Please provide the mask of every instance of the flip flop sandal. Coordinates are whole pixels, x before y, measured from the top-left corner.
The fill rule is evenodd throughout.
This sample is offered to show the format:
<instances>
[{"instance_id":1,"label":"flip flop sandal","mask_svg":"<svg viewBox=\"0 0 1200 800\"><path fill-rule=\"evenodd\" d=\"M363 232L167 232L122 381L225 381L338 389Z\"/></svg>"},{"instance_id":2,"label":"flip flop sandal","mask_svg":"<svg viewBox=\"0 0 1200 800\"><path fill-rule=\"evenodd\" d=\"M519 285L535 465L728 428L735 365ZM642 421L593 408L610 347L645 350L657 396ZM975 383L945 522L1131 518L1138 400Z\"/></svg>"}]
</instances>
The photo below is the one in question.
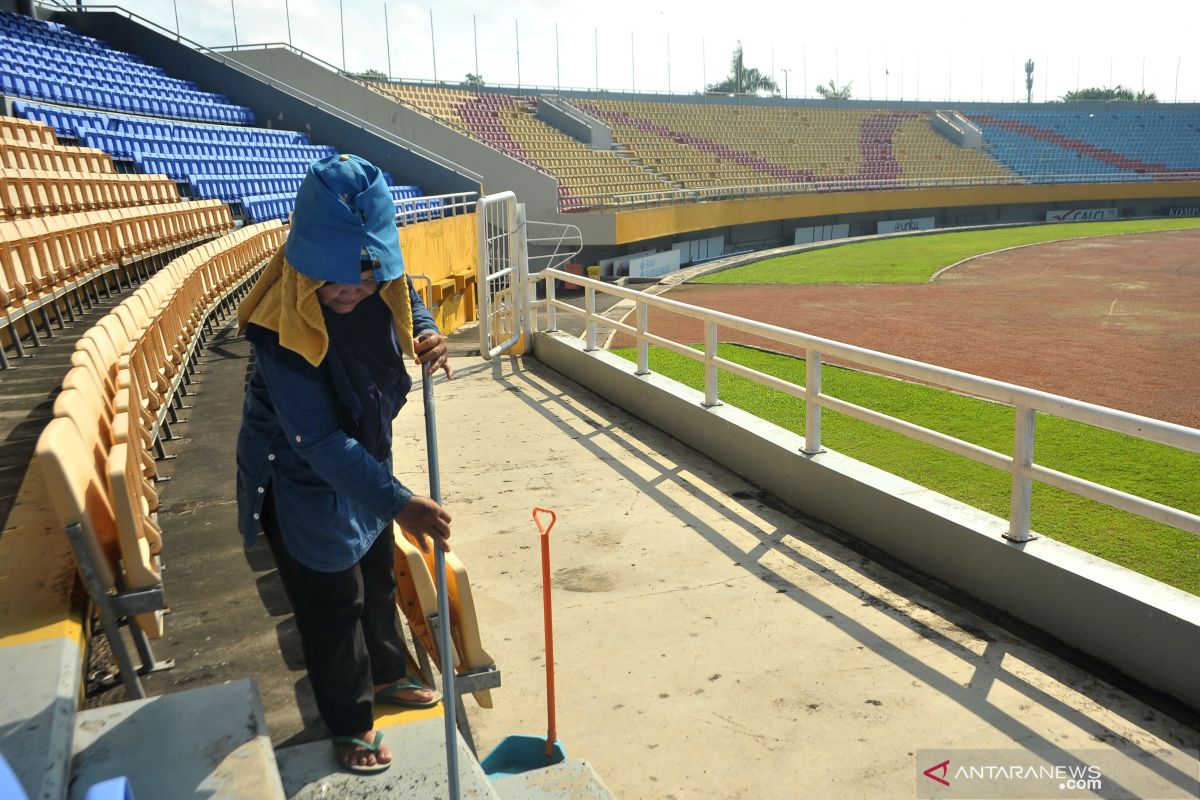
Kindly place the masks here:
<instances>
[{"instance_id":1,"label":"flip flop sandal","mask_svg":"<svg viewBox=\"0 0 1200 800\"><path fill-rule=\"evenodd\" d=\"M360 774L377 774L389 770L391 762L372 765L347 764L343 758L344 753L340 748L346 745L354 745L360 750L364 750L372 754L377 754L380 748L382 740L382 733L377 731L372 743L368 743L354 736L339 736L333 737L332 741L335 748L335 753L340 765L349 772ZM356 759L359 753L357 749L354 754Z\"/></svg>"},{"instance_id":2,"label":"flip flop sandal","mask_svg":"<svg viewBox=\"0 0 1200 800\"><path fill-rule=\"evenodd\" d=\"M418 701L402 698L396 695L399 691L426 689L431 688L406 676L403 679L375 693L374 698L375 703L414 709L422 709L434 707L440 702L440 697L435 695L430 701Z\"/></svg>"}]
</instances>

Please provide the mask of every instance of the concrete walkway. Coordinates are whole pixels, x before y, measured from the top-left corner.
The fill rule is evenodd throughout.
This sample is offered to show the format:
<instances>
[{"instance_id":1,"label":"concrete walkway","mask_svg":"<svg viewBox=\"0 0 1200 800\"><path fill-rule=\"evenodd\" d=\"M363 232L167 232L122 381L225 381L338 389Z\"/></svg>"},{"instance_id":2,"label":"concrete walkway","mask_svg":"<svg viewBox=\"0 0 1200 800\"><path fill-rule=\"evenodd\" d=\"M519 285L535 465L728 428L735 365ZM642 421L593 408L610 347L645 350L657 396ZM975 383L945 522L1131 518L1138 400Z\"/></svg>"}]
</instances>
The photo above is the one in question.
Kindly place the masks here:
<instances>
[{"instance_id":1,"label":"concrete walkway","mask_svg":"<svg viewBox=\"0 0 1200 800\"><path fill-rule=\"evenodd\" d=\"M504 674L492 711L479 710L468 700L481 754L510 732L545 735L544 674L538 543L530 512L536 504L559 512L552 543L559 735L572 756L588 759L619 798L912 797L916 787L915 751L954 748L1042 748L1054 754L1117 744L1150 750L1198 747L1199 733L844 547L818 524L777 508L736 476L528 358L489 365L461 360L455 381L437 385L443 501L454 517L454 545L470 570L486 647ZM414 488L427 486L421 457L423 430L419 407L404 410L397 425L396 450L401 479ZM1177 752L1156 764L1160 776L1177 785L1197 775L1196 757Z\"/></svg>"},{"instance_id":2,"label":"concrete walkway","mask_svg":"<svg viewBox=\"0 0 1200 800\"><path fill-rule=\"evenodd\" d=\"M503 674L492 711L465 700L481 755L510 733L545 735L545 694L538 540L529 512L537 504L559 512L552 542L559 734L571 757L589 760L617 798L912 797L920 771L914 754L923 749L1043 747L1054 753L1123 745L1149 750L1198 747L1200 733L945 601L840 544L837 534L776 506L736 476L529 358L483 362L476 356L457 356L455 380L436 384L444 501L454 517L454 545L470 573L485 645ZM275 747L323 741L287 604L265 546L244 554L234 528L233 457L248 347L227 328L209 346L189 423L178 427L171 482L162 486L166 590L173 609L155 652L177 660L176 669L144 678L149 694L255 677ZM396 423L397 473L415 491L428 491L419 385ZM1196 757L1177 754L1151 762L1161 778L1177 784L1196 774Z\"/></svg>"}]
</instances>

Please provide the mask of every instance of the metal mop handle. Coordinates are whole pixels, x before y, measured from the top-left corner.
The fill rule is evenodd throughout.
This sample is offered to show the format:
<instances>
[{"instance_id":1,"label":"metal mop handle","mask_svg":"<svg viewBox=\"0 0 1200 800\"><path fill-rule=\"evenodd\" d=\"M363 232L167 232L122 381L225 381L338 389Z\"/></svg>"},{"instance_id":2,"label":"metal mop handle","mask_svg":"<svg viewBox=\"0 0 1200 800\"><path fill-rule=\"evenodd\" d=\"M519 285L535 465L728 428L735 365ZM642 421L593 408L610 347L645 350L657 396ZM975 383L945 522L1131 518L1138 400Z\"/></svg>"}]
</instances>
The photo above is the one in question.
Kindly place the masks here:
<instances>
[{"instance_id":1,"label":"metal mop handle","mask_svg":"<svg viewBox=\"0 0 1200 800\"><path fill-rule=\"evenodd\" d=\"M457 756L455 674L451 649L451 627L445 557L444 551L435 544L434 549L438 602L439 640L446 747L447 772L450 800L459 800L459 774ZM433 392L433 375L423 374L423 395L430 490L430 496L436 503L441 504L440 478L436 434L436 421Z\"/></svg>"}]
</instances>

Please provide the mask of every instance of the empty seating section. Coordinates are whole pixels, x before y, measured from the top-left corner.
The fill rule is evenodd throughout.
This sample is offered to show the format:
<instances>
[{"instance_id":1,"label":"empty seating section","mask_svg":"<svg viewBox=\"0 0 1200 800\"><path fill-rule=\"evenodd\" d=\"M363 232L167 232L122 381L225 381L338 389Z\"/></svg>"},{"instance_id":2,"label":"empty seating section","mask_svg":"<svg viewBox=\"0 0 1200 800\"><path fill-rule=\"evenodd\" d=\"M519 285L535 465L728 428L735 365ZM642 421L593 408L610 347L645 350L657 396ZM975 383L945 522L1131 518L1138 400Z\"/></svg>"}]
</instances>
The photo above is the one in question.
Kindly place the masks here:
<instances>
[{"instance_id":1,"label":"empty seating section","mask_svg":"<svg viewBox=\"0 0 1200 800\"><path fill-rule=\"evenodd\" d=\"M234 225L228 207L215 200L185 203L180 200L174 181L160 175L114 173L111 157L94 149L58 145L53 129L39 123L13 118L0 119L0 278L0 322L17 356L24 355L24 337L35 347L41 342L35 315L40 318L43 335L54 336L54 319L60 328L102 292L131 284L135 274L146 274L145 261L223 233ZM0 365L8 367L7 354L0 348Z\"/></svg>"},{"instance_id":2,"label":"empty seating section","mask_svg":"<svg viewBox=\"0 0 1200 800\"><path fill-rule=\"evenodd\" d=\"M929 115L922 114L902 123L896 131L893 140L893 145L901 170L900 178L907 181L922 180L935 181L951 179L986 182L990 179L1012 179L1012 172L1005 165L986 153L975 149L959 147L935 131L929 121Z\"/></svg>"},{"instance_id":3,"label":"empty seating section","mask_svg":"<svg viewBox=\"0 0 1200 800\"><path fill-rule=\"evenodd\" d=\"M163 456L162 439L171 437L170 426L182 395L186 395L198 349L210 327L211 316L230 313L259 269L284 241L287 230L278 220L246 227L197 247L171 261L87 331L78 341L54 408L55 419L48 424L37 443L37 462L58 523L80 538L73 544L85 551L91 566L82 573L118 659L126 686L137 697L140 690L132 660L116 627L127 620L145 665L150 653L146 638L163 634L162 560L165 546L155 513L158 505L155 452ZM121 600L142 592L134 612L122 612Z\"/></svg>"},{"instance_id":4,"label":"empty seating section","mask_svg":"<svg viewBox=\"0 0 1200 800\"><path fill-rule=\"evenodd\" d=\"M179 122L55 106L18 100L13 103L14 112L30 119L42 121L64 135L101 150L119 160L129 161L142 172L158 172L190 187L194 197L220 200L239 208L251 222L285 218L293 211L295 194L310 162L336 153L336 148L309 144L306 134L285 130ZM411 203L397 203L397 214L409 222L441 215L443 207L441 199L423 198ZM422 190L412 185L390 186L397 200L419 198Z\"/></svg>"},{"instance_id":5,"label":"empty seating section","mask_svg":"<svg viewBox=\"0 0 1200 800\"><path fill-rule=\"evenodd\" d=\"M668 197L687 198L704 189L776 186L778 191L883 188L933 180L1011 178L1011 171L985 153L958 147L932 129L929 113L815 107L647 102L574 97L568 101L612 127L615 151L597 151L536 118L537 96L368 81L369 86L559 179L559 206L564 212L602 205L607 200L622 201Z\"/></svg>"},{"instance_id":6,"label":"empty seating section","mask_svg":"<svg viewBox=\"0 0 1200 800\"><path fill-rule=\"evenodd\" d=\"M131 54L114 50L103 42L77 33L62 25L8 12L0 12L0 90L6 95L39 99L62 104L182 119L241 124L253 123L254 119L250 108L234 104L221 95L203 91L191 82L172 78L161 69L146 64Z\"/></svg>"},{"instance_id":7,"label":"empty seating section","mask_svg":"<svg viewBox=\"0 0 1200 800\"><path fill-rule=\"evenodd\" d=\"M0 219L7 219L158 203L178 202L179 198L175 182L162 175L120 174L114 172L111 157L94 149L57 145L53 129L41 124L15 118L0 118Z\"/></svg>"},{"instance_id":8,"label":"empty seating section","mask_svg":"<svg viewBox=\"0 0 1200 800\"><path fill-rule=\"evenodd\" d=\"M120 160L130 161L142 172L161 173L178 182L189 185L194 196L238 203L251 221L285 217L293 207L289 199L271 203L269 210L265 200L278 201L280 194L292 198L310 162L337 152L333 147L309 145L306 136L293 131L180 122L14 101L14 113L52 125L58 133L99 149Z\"/></svg>"},{"instance_id":9,"label":"empty seating section","mask_svg":"<svg viewBox=\"0 0 1200 800\"><path fill-rule=\"evenodd\" d=\"M631 160L611 151L596 150L540 120L535 115L536 98L530 98L530 103L517 103L498 109L498 116L528 156L557 177L560 182L560 203L564 210L575 208L582 202L579 198L672 191L676 187Z\"/></svg>"},{"instance_id":10,"label":"empty seating section","mask_svg":"<svg viewBox=\"0 0 1200 800\"><path fill-rule=\"evenodd\" d=\"M60 135L101 151L143 173L161 174L190 188L192 196L229 202L252 222L286 218L294 208L294 194L311 162L337 152L333 147L312 145L304 133L246 126L254 121L250 109L228 103L227 99L171 77L134 57L59 25L0 12L0 91L15 98L12 103L14 115L46 123ZM444 214L444 202L436 198L420 198L420 188L396 185L398 217L406 223ZM69 156L63 147L54 166L24 168L58 169ZM14 156L14 160L29 162L35 156Z\"/></svg>"},{"instance_id":11,"label":"empty seating section","mask_svg":"<svg viewBox=\"0 0 1200 800\"><path fill-rule=\"evenodd\" d=\"M997 177L1009 174L1003 167L976 151L957 148L932 130L927 114L881 110L782 106L640 102L593 99L575 101L580 107L614 127L614 139L629 148L632 155L686 189L781 184L804 184L816 189L879 188L927 178Z\"/></svg>"},{"instance_id":12,"label":"empty seating section","mask_svg":"<svg viewBox=\"0 0 1200 800\"><path fill-rule=\"evenodd\" d=\"M1167 180L1200 174L1200 113L1193 111L1157 110L1150 106L1116 109L1032 109L1026 110L964 109L963 113L983 130L985 142L991 155L1017 173L1037 182L1104 180Z\"/></svg>"},{"instance_id":13,"label":"empty seating section","mask_svg":"<svg viewBox=\"0 0 1200 800\"><path fill-rule=\"evenodd\" d=\"M456 128L463 128L463 120L457 110L459 106L477 97L477 92L451 88L409 85L388 82L362 81L364 85L393 99L415 108Z\"/></svg>"},{"instance_id":14,"label":"empty seating section","mask_svg":"<svg viewBox=\"0 0 1200 800\"><path fill-rule=\"evenodd\" d=\"M465 134L478 139L535 168L552 173L559 181L560 204L565 210L586 206L580 198L623 194L662 192L676 187L632 161L610 151L595 150L538 119L536 115L537 97L436 87L367 82L370 87L432 116Z\"/></svg>"}]
</instances>

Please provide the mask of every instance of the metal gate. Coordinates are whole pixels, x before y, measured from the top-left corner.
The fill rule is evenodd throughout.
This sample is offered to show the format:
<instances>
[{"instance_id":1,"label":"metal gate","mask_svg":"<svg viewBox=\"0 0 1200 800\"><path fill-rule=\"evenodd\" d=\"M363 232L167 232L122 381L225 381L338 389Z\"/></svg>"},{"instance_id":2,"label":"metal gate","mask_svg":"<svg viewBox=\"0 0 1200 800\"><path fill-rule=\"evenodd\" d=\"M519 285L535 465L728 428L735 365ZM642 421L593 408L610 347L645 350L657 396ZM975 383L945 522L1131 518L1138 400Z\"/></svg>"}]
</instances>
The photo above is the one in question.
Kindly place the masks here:
<instances>
[{"instance_id":1,"label":"metal gate","mask_svg":"<svg viewBox=\"0 0 1200 800\"><path fill-rule=\"evenodd\" d=\"M559 267L579 253L582 245L580 232L575 225L526 221L524 205L518 203L514 192L505 192L481 197L477 204L478 234L478 306L481 355L487 360L511 348L532 333L529 270L531 260L540 269ZM532 225L548 234L530 239L527 232ZM531 242L540 254L530 257L529 248Z\"/></svg>"},{"instance_id":2,"label":"metal gate","mask_svg":"<svg viewBox=\"0 0 1200 800\"><path fill-rule=\"evenodd\" d=\"M477 280L480 340L480 353L486 359L490 359L519 342L528 318L527 288L527 263L522 229L518 219L518 204L514 192L507 192L481 197L477 205L479 274Z\"/></svg>"}]
</instances>

